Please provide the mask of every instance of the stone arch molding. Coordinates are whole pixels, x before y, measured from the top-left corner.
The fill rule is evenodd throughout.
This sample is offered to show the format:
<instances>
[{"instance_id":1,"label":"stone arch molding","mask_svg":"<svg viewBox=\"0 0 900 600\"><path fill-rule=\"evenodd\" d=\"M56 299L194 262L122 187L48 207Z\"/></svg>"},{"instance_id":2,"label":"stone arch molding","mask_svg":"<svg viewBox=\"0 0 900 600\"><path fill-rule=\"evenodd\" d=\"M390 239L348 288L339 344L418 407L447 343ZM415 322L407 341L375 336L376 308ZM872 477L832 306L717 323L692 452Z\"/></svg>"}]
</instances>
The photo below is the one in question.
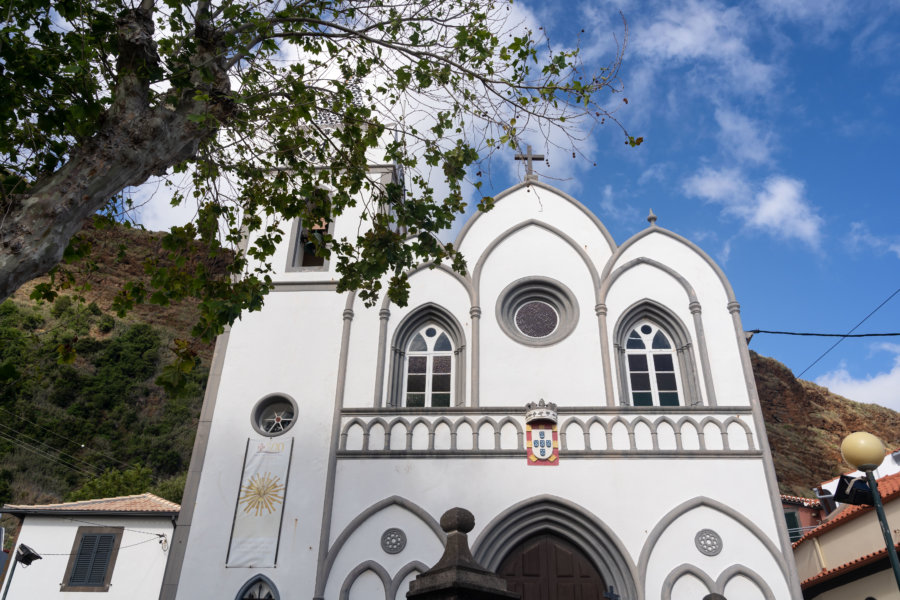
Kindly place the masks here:
<instances>
[{"instance_id":1,"label":"stone arch molding","mask_svg":"<svg viewBox=\"0 0 900 600\"><path fill-rule=\"evenodd\" d=\"M578 505L570 501L550 495L540 495L514 505L493 519L479 536L473 547L473 557L486 568L495 572L510 551L528 538L541 533L553 533L567 540L582 551L604 578L607 583L615 586L617 592L624 598L638 598L638 582L636 569L623 543L609 527Z\"/></svg>"},{"instance_id":2,"label":"stone arch molding","mask_svg":"<svg viewBox=\"0 0 900 600\"><path fill-rule=\"evenodd\" d=\"M366 572L372 572L381 580L385 593L385 600L395 600L405 578L411 573L424 573L429 569L425 564L419 561L413 561L403 566L392 579L385 568L375 561L367 560L356 566L347 576L342 584L339 595L340 600L350 600L350 590L358 578ZM376 599L365 599L369 600L378 600Z\"/></svg>"},{"instance_id":3,"label":"stone arch molding","mask_svg":"<svg viewBox=\"0 0 900 600\"><path fill-rule=\"evenodd\" d=\"M664 581L661 593L661 600L672 600L672 590L679 579L686 575L694 576L702 582L711 594L718 594L725 598L725 588L732 579L739 576L744 576L756 585L766 600L776 600L771 588L759 574L743 565L733 565L724 570L714 582L706 573L694 565L682 564L671 571Z\"/></svg>"},{"instance_id":4,"label":"stone arch molding","mask_svg":"<svg viewBox=\"0 0 900 600\"><path fill-rule=\"evenodd\" d=\"M404 509L419 519L431 529L442 546L445 544L446 535L441 528L439 522L423 508L414 502L400 496L395 495L386 498L370 506L358 514L343 530L328 550L324 563L321 567L321 577L317 578L324 586L328 580L333 566L342 549L354 532L360 528L367 520L388 507L397 506ZM394 581L380 564L370 560L357 566L345 579L341 591L341 599L346 598L344 591L348 594L353 583L365 570L372 570L385 584L386 591ZM325 589L316 590L316 597L321 597ZM403 576L409 573L408 569Z\"/></svg>"},{"instance_id":5,"label":"stone arch molding","mask_svg":"<svg viewBox=\"0 0 900 600\"><path fill-rule=\"evenodd\" d=\"M260 582L265 583L270 589L272 591L274 600L280 600L281 597L277 587L270 578L263 574L257 574L249 579L240 589L235 597L237 600L241 600L250 589L254 585Z\"/></svg>"},{"instance_id":6,"label":"stone arch molding","mask_svg":"<svg viewBox=\"0 0 900 600\"><path fill-rule=\"evenodd\" d=\"M661 519L650 533L641 551L637 567L642 585L646 582L650 557L657 543L669 526L682 516L700 507L705 507L721 513L737 522L757 539L766 549L779 567L786 584L790 581L788 565L784 557L769 537L754 523L748 518L725 504L704 496L699 496L685 502L674 508ZM774 600L771 591L760 576L747 567L736 565L724 572L719 578L723 586L736 575L745 575L760 586L764 593L768 593L767 600ZM670 589L679 575L672 579L667 588L665 582L663 590ZM711 582L708 576L699 578L707 582ZM691 574L697 574L691 570Z\"/></svg>"}]
</instances>

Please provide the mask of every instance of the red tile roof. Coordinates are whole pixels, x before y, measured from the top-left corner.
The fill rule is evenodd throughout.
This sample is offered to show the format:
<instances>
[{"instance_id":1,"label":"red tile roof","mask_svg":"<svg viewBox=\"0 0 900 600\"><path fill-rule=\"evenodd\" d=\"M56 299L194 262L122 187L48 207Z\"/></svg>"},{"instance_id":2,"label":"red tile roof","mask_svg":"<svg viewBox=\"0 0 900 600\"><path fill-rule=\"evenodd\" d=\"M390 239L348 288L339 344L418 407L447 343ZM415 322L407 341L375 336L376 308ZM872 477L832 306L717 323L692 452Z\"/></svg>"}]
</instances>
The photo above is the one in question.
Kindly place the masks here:
<instances>
[{"instance_id":1,"label":"red tile roof","mask_svg":"<svg viewBox=\"0 0 900 600\"><path fill-rule=\"evenodd\" d=\"M134 495L54 504L34 505L4 505L0 512L17 515L36 514L57 514L61 513L96 514L145 515L149 514L168 515L177 515L180 510L180 505L149 493Z\"/></svg>"},{"instance_id":2,"label":"red tile roof","mask_svg":"<svg viewBox=\"0 0 900 600\"><path fill-rule=\"evenodd\" d=\"M782 494L781 499L782 503L798 504L804 507L819 509L822 508L821 502L819 500Z\"/></svg>"},{"instance_id":3,"label":"red tile roof","mask_svg":"<svg viewBox=\"0 0 900 600\"><path fill-rule=\"evenodd\" d=\"M814 576L807 579L801 582L801 588L805 589L814 585L838 576L844 573L849 572L881 559L887 555L887 547L880 550L859 557L837 567L823 570ZM895 547L900 551L900 543Z\"/></svg>"},{"instance_id":4,"label":"red tile roof","mask_svg":"<svg viewBox=\"0 0 900 600\"><path fill-rule=\"evenodd\" d=\"M805 534L802 538L793 543L792 547L795 548L810 538L817 537L830 530L842 524L874 510L872 506L852 505L847 505L844 509ZM887 503L900 495L900 472L877 480L878 486L883 502Z\"/></svg>"}]
</instances>

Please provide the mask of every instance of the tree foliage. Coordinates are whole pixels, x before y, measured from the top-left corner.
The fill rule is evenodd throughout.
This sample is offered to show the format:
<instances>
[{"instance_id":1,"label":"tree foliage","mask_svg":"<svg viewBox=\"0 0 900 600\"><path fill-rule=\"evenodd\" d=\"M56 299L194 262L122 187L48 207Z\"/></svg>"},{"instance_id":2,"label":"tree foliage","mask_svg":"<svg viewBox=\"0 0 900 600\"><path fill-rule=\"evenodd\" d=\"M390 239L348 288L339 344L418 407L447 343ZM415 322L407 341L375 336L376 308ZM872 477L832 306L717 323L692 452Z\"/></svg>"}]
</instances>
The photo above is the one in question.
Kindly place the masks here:
<instances>
[{"instance_id":1,"label":"tree foliage","mask_svg":"<svg viewBox=\"0 0 900 600\"><path fill-rule=\"evenodd\" d=\"M405 270L427 261L449 261L459 270L464 263L454 247L440 244L432 234L448 226L465 207L464 183L480 188L482 172L470 167L496 149L516 146L525 130L571 134L578 119L615 120L598 102L604 92L613 91L624 42L606 67L593 74L583 72L576 47L557 50L533 31L507 20L511 5L505 0L197 0L7 0L0 47L0 300L27 280L54 267L61 259L82 256L86 250L70 242L86 217L99 211L120 220L124 191L154 178L190 177L190 188L171 187L174 202L197 202L196 219L171 231L163 243L170 260L150 265L151 288L136 283L121 291L117 307L124 311L137 302L169 303L191 295L201 299L197 335L209 340L243 311L257 309L270 286L271 256L291 220L330 221L366 198L360 237L335 239L327 234L316 237L317 252L331 256L341 277L341 289L358 289L370 303L383 291L402 304L406 296ZM206 258L237 247L249 234L253 242L244 252L235 252L224 274L210 271ZM373 178L367 167L374 162L392 166L406 177L385 185ZM478 207L489 208L492 198L484 196Z\"/></svg>"}]
</instances>

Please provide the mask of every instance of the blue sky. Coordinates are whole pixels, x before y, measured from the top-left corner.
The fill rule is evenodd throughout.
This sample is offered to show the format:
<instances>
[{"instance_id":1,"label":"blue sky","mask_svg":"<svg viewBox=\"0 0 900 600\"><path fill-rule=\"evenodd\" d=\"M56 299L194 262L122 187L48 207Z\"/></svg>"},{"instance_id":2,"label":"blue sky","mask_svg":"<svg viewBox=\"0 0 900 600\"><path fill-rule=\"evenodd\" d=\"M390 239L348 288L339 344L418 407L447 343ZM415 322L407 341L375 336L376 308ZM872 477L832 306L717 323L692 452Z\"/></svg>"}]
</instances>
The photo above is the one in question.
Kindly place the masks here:
<instances>
[{"instance_id":1,"label":"blue sky","mask_svg":"<svg viewBox=\"0 0 900 600\"><path fill-rule=\"evenodd\" d=\"M611 96L608 105L633 134L646 140L637 150L627 147L615 126L601 126L578 145L586 158L573 159L570 151L547 148L538 134L526 138L550 160L538 170L542 179L578 197L602 219L619 244L644 227L650 207L659 217L658 224L694 240L723 266L737 293L745 328L844 334L900 287L900 116L900 0L762 0L732 4L709 0L596 0L592 2L521 0L511 14L534 26L543 25L556 48L573 45L578 38L587 65L607 63L623 30L620 9L628 24L628 42L620 75L623 93ZM847 339L803 375L853 399L900 409L900 338ZM758 353L778 359L799 375L836 340L758 334L749 346ZM158 230L191 217L194 207L170 208L165 194L142 209L146 226ZM857 332L900 332L900 293L861 326ZM522 179L523 171L510 152L499 153L489 175L495 193Z\"/></svg>"},{"instance_id":2,"label":"blue sky","mask_svg":"<svg viewBox=\"0 0 900 600\"><path fill-rule=\"evenodd\" d=\"M878 2L765 0L732 4L712 1L526 2L524 6L545 26L554 45L569 44L582 28L581 43L585 57L608 57L614 33L622 37L621 9L628 23L628 43L620 76L625 89L610 102L631 134L646 139L639 149L626 148L614 127L605 126L582 145L597 166L550 149L550 167L540 166L545 180L572 193L599 215L619 243L646 226L645 217L651 207L659 217L658 224L692 239L723 266L737 293L745 328L845 334L900 286L900 2ZM875 402L900 410L900 338L845 340L803 375L857 401ZM759 334L750 342L751 349L781 361L797 375L837 340ZM860 332L900 332L900 293L859 328ZM495 176L494 185L501 189L515 179Z\"/></svg>"}]
</instances>

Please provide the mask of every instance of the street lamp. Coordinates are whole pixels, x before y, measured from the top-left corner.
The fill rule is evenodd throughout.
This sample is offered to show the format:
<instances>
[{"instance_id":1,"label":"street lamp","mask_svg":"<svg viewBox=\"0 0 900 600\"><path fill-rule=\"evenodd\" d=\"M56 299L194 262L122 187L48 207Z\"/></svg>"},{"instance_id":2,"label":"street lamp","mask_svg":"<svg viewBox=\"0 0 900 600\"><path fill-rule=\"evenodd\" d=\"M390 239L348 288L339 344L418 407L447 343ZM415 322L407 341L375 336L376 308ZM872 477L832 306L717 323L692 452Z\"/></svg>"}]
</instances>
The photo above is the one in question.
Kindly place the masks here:
<instances>
[{"instance_id":1,"label":"street lamp","mask_svg":"<svg viewBox=\"0 0 900 600\"><path fill-rule=\"evenodd\" d=\"M900 590L900 564L885 514L881 497L873 471L882 463L885 453L884 444L875 436L866 432L855 432L845 437L841 445L841 453L845 461L853 467L865 472L872 495L876 511L886 545L888 554L897 583Z\"/></svg>"},{"instance_id":2,"label":"street lamp","mask_svg":"<svg viewBox=\"0 0 900 600\"><path fill-rule=\"evenodd\" d=\"M42 559L42 557L30 547L24 544L20 544L14 555L9 558L14 561L13 562L10 568L9 574L7 578L7 583L1 600L5 600L8 593L15 570L16 565L20 562L27 567L36 560Z\"/></svg>"}]
</instances>

